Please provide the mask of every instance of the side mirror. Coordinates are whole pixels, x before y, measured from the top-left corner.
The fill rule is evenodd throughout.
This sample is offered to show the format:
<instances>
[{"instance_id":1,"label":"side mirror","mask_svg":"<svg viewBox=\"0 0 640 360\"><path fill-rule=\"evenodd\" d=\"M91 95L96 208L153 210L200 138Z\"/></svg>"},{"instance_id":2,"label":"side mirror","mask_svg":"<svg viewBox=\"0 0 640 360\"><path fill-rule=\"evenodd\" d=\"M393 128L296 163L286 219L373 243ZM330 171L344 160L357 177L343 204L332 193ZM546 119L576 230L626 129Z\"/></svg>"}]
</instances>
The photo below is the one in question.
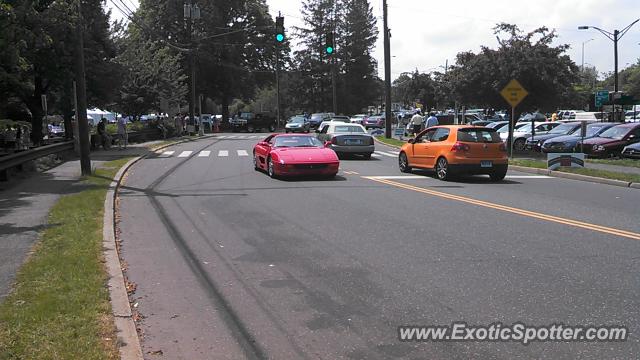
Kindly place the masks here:
<instances>
[{"instance_id":1,"label":"side mirror","mask_svg":"<svg viewBox=\"0 0 640 360\"><path fill-rule=\"evenodd\" d=\"M331 141L325 141L324 144L325 147L330 147L331 143L332 145Z\"/></svg>"},{"instance_id":2,"label":"side mirror","mask_svg":"<svg viewBox=\"0 0 640 360\"><path fill-rule=\"evenodd\" d=\"M271 146L269 144L269 143L262 141L261 141L256 145L267 147Z\"/></svg>"},{"instance_id":3,"label":"side mirror","mask_svg":"<svg viewBox=\"0 0 640 360\"><path fill-rule=\"evenodd\" d=\"M415 138L409 138L407 142L411 144L414 144L415 142Z\"/></svg>"}]
</instances>

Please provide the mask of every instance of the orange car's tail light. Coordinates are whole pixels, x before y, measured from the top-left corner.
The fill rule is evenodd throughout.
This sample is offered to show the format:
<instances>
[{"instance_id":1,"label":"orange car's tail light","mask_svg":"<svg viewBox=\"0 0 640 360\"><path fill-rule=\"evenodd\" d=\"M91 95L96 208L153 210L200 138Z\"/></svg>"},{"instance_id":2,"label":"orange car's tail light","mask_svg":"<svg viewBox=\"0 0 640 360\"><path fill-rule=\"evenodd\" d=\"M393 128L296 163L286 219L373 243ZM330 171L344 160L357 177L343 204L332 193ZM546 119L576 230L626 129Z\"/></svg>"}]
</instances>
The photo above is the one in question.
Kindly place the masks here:
<instances>
[{"instance_id":1,"label":"orange car's tail light","mask_svg":"<svg viewBox=\"0 0 640 360\"><path fill-rule=\"evenodd\" d=\"M506 146L504 142L503 142L501 143L500 143L499 147L499 151L504 152L508 151L507 150Z\"/></svg>"},{"instance_id":2,"label":"orange car's tail light","mask_svg":"<svg viewBox=\"0 0 640 360\"><path fill-rule=\"evenodd\" d=\"M451 151L454 152L466 152L470 150L470 146L468 144L460 143L462 142L457 142L452 146Z\"/></svg>"}]
</instances>

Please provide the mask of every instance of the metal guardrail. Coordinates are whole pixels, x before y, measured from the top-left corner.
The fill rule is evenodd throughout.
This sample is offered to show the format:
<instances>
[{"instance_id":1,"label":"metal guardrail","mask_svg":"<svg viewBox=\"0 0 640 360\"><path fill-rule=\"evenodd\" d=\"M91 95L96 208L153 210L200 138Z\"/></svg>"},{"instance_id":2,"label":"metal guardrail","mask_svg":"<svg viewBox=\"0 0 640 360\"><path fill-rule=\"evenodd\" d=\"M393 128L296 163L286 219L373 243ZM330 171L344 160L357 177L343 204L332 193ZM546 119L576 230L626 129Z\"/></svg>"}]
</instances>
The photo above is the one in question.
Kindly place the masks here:
<instances>
[{"instance_id":1,"label":"metal guardrail","mask_svg":"<svg viewBox=\"0 0 640 360\"><path fill-rule=\"evenodd\" d=\"M75 147L73 141L66 141L66 142L38 147L30 150L19 152L9 155L0 157L0 171L4 171L8 169L13 168L27 162L49 155L72 149Z\"/></svg>"}]
</instances>

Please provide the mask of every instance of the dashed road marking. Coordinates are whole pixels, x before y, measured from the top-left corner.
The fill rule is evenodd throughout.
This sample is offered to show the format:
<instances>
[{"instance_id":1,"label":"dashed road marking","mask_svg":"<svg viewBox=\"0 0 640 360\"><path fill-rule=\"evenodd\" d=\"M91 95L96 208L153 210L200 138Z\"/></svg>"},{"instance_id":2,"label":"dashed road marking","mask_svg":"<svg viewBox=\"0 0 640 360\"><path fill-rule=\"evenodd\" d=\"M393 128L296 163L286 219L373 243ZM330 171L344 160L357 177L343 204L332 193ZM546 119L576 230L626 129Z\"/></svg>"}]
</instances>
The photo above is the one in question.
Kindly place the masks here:
<instances>
[{"instance_id":1,"label":"dashed road marking","mask_svg":"<svg viewBox=\"0 0 640 360\"><path fill-rule=\"evenodd\" d=\"M227 157L229 156L229 152L226 150L220 150L218 153L218 157Z\"/></svg>"},{"instance_id":2,"label":"dashed road marking","mask_svg":"<svg viewBox=\"0 0 640 360\"><path fill-rule=\"evenodd\" d=\"M248 156L248 152L245 150L237 150L237 155L241 157L246 156Z\"/></svg>"},{"instance_id":3,"label":"dashed road marking","mask_svg":"<svg viewBox=\"0 0 640 360\"><path fill-rule=\"evenodd\" d=\"M192 151L184 151L178 155L179 158L183 158L188 157L194 152Z\"/></svg>"},{"instance_id":4,"label":"dashed road marking","mask_svg":"<svg viewBox=\"0 0 640 360\"><path fill-rule=\"evenodd\" d=\"M198 155L198 157L209 157L211 153L211 151L208 151L205 150L201 151Z\"/></svg>"}]
</instances>

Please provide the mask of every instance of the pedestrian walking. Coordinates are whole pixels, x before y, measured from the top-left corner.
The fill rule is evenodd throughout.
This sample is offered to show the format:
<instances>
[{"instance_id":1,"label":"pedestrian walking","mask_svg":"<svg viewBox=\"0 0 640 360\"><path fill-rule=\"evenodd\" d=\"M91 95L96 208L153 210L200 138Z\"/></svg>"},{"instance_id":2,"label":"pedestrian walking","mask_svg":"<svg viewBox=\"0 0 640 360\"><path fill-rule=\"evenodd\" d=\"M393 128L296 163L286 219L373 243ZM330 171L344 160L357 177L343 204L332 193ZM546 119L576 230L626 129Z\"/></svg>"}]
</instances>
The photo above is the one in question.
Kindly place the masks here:
<instances>
[{"instance_id":1,"label":"pedestrian walking","mask_svg":"<svg viewBox=\"0 0 640 360\"><path fill-rule=\"evenodd\" d=\"M128 142L128 135L126 126L126 122L124 118L120 117L117 121L117 131L119 142L118 140L119 149L123 149L122 148L126 149Z\"/></svg>"},{"instance_id":2,"label":"pedestrian walking","mask_svg":"<svg viewBox=\"0 0 640 360\"><path fill-rule=\"evenodd\" d=\"M110 147L111 140L109 136L106 131L106 127L107 119L103 117L102 117L100 121L97 126L97 132L99 136L100 142L104 150L108 150Z\"/></svg>"},{"instance_id":3,"label":"pedestrian walking","mask_svg":"<svg viewBox=\"0 0 640 360\"><path fill-rule=\"evenodd\" d=\"M413 127L413 132L414 136L418 134L421 130L424 119L421 115L421 111L422 110L418 109L411 119L411 123Z\"/></svg>"},{"instance_id":4,"label":"pedestrian walking","mask_svg":"<svg viewBox=\"0 0 640 360\"><path fill-rule=\"evenodd\" d=\"M435 113L432 112L428 115L430 115L426 120L425 124L425 128L428 128L439 125L439 123L437 117L436 118Z\"/></svg>"}]
</instances>

